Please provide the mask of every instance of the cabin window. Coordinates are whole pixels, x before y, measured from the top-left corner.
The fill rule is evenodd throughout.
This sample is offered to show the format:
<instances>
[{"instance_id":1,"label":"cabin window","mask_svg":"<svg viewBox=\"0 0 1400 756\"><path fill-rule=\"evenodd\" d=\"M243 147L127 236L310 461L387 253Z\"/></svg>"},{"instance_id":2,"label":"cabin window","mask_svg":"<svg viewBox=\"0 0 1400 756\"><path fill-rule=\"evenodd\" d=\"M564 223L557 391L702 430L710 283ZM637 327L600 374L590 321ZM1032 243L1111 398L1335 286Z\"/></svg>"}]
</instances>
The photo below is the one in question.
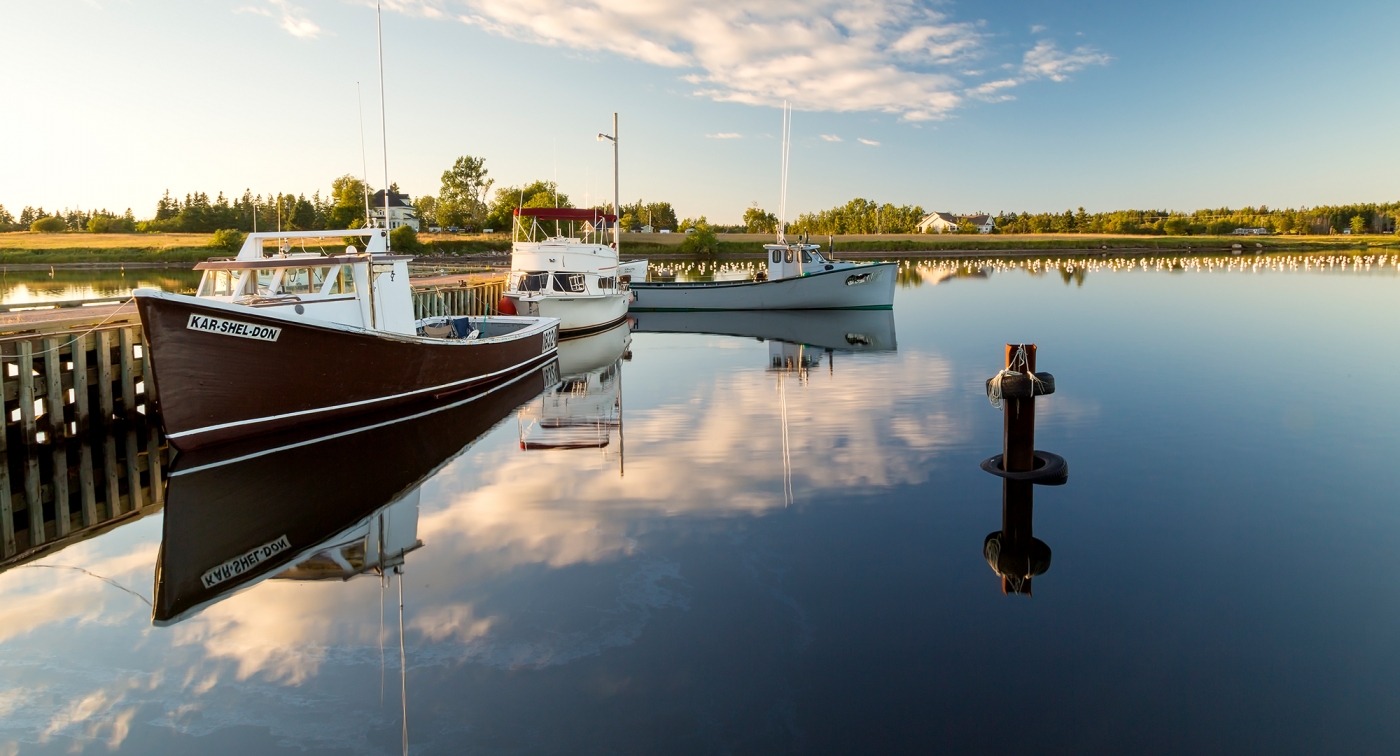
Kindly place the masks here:
<instances>
[{"instance_id":1,"label":"cabin window","mask_svg":"<svg viewBox=\"0 0 1400 756\"><path fill-rule=\"evenodd\" d=\"M772 250L771 261L776 264L781 262L781 250Z\"/></svg>"},{"instance_id":2,"label":"cabin window","mask_svg":"<svg viewBox=\"0 0 1400 756\"><path fill-rule=\"evenodd\" d=\"M277 269L256 269L256 282L257 294L261 296L269 296L278 293L272 289L276 278Z\"/></svg>"},{"instance_id":3,"label":"cabin window","mask_svg":"<svg viewBox=\"0 0 1400 756\"><path fill-rule=\"evenodd\" d=\"M231 296L233 283L235 279L231 271L225 270L209 271L205 273L198 292L198 296Z\"/></svg>"},{"instance_id":4,"label":"cabin window","mask_svg":"<svg viewBox=\"0 0 1400 756\"><path fill-rule=\"evenodd\" d=\"M801 253L801 258L803 263L809 263L813 262L812 255L808 251L804 250Z\"/></svg>"},{"instance_id":5,"label":"cabin window","mask_svg":"<svg viewBox=\"0 0 1400 756\"><path fill-rule=\"evenodd\" d=\"M310 277L310 268L287 268L284 274L280 293L289 294L307 294L312 292Z\"/></svg>"},{"instance_id":6,"label":"cabin window","mask_svg":"<svg viewBox=\"0 0 1400 756\"><path fill-rule=\"evenodd\" d=\"M536 292L548 289L549 273L537 272L539 273L526 273L521 275L518 285L517 290Z\"/></svg>"},{"instance_id":7,"label":"cabin window","mask_svg":"<svg viewBox=\"0 0 1400 756\"><path fill-rule=\"evenodd\" d=\"M329 268L310 268L311 286L311 293L319 293L324 286L329 272L334 269Z\"/></svg>"},{"instance_id":8,"label":"cabin window","mask_svg":"<svg viewBox=\"0 0 1400 756\"><path fill-rule=\"evenodd\" d=\"M335 276L335 280L332 285L328 293L335 294L347 294L355 292L355 288L353 267L349 265L343 265L331 269L331 273Z\"/></svg>"},{"instance_id":9,"label":"cabin window","mask_svg":"<svg viewBox=\"0 0 1400 756\"><path fill-rule=\"evenodd\" d=\"M793 263L794 259L793 251L789 248L785 253L785 261L788 263Z\"/></svg>"},{"instance_id":10,"label":"cabin window","mask_svg":"<svg viewBox=\"0 0 1400 756\"><path fill-rule=\"evenodd\" d=\"M617 279L614 277L600 277L598 280L598 286L603 289L613 289L617 287Z\"/></svg>"},{"instance_id":11,"label":"cabin window","mask_svg":"<svg viewBox=\"0 0 1400 756\"><path fill-rule=\"evenodd\" d=\"M560 292L568 293L575 292L584 292L586 288L583 274L573 274L557 273L553 275L554 281L554 290Z\"/></svg>"}]
</instances>

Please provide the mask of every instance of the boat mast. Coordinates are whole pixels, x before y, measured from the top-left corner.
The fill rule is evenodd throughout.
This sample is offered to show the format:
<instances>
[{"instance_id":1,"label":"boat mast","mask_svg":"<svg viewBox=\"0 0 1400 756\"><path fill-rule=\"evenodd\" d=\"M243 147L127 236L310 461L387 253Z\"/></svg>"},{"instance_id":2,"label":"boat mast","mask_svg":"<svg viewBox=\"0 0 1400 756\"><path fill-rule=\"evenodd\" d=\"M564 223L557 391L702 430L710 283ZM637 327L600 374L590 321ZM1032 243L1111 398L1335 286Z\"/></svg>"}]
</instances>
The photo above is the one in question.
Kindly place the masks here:
<instances>
[{"instance_id":1,"label":"boat mast","mask_svg":"<svg viewBox=\"0 0 1400 756\"><path fill-rule=\"evenodd\" d=\"M364 131L361 83L357 80L357 110L359 118L362 153L362 173L363 179L362 192L366 215L365 220L366 227L371 223L370 200L368 193L368 173Z\"/></svg>"},{"instance_id":2,"label":"boat mast","mask_svg":"<svg viewBox=\"0 0 1400 756\"><path fill-rule=\"evenodd\" d=\"M777 242L786 245L785 230L786 206L790 144L791 122L792 118L790 102L785 101L783 108L783 119L781 136L780 183L779 220L777 230Z\"/></svg>"},{"instance_id":3,"label":"boat mast","mask_svg":"<svg viewBox=\"0 0 1400 756\"><path fill-rule=\"evenodd\" d=\"M387 135L382 47L382 15L380 3L376 2L378 58L381 109L381 129L384 175L384 199L386 252L391 250L391 241L388 236L387 232L389 225L389 204L390 204L388 171L387 166Z\"/></svg>"}]
</instances>

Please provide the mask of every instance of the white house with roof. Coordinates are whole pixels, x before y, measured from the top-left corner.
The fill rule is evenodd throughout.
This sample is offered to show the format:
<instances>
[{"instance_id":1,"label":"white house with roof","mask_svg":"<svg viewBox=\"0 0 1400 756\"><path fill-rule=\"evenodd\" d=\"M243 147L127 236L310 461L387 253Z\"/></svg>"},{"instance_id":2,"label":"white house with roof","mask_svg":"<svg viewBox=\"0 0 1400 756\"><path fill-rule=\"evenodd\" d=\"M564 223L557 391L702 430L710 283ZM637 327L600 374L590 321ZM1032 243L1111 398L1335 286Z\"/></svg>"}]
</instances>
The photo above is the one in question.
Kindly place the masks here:
<instances>
[{"instance_id":1,"label":"white house with roof","mask_svg":"<svg viewBox=\"0 0 1400 756\"><path fill-rule=\"evenodd\" d=\"M917 226L919 233L957 233L957 217L949 213L934 212L925 216Z\"/></svg>"},{"instance_id":2,"label":"white house with roof","mask_svg":"<svg viewBox=\"0 0 1400 756\"><path fill-rule=\"evenodd\" d=\"M410 196L406 194L392 191L388 192L389 198L388 209L388 224L385 223L385 190L379 190L372 196L370 213L372 220L380 227L386 227L391 230L404 226L410 226L416 231L420 230L420 222L416 215L416 210L409 202Z\"/></svg>"},{"instance_id":3,"label":"white house with roof","mask_svg":"<svg viewBox=\"0 0 1400 756\"><path fill-rule=\"evenodd\" d=\"M935 212L929 214L923 218L917 227L920 233L958 233L960 223L969 222L982 234L991 234L996 226L994 220L990 215L982 214L967 216L957 216L951 213Z\"/></svg>"}]
</instances>

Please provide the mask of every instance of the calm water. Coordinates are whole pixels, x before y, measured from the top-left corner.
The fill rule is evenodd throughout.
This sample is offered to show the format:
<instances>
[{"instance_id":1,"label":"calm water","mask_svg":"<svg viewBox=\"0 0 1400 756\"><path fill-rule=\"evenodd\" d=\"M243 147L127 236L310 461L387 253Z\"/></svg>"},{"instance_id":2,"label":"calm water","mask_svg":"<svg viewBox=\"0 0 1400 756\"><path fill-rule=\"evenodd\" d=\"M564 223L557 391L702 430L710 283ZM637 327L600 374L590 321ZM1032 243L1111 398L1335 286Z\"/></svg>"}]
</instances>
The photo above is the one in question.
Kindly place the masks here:
<instances>
[{"instance_id":1,"label":"calm water","mask_svg":"<svg viewBox=\"0 0 1400 756\"><path fill-rule=\"evenodd\" d=\"M17 270L0 267L0 304L7 305L101 298L129 295L132 289L146 287L192 294L198 284L201 274L190 269L174 268L147 268L90 270L55 268L52 273L45 270Z\"/></svg>"},{"instance_id":2,"label":"calm water","mask_svg":"<svg viewBox=\"0 0 1400 756\"><path fill-rule=\"evenodd\" d=\"M165 510L0 574L0 753L401 753L405 731L413 754L464 753L1393 752L1400 747L1400 586L1385 573L1400 548L1398 410L1386 397L1400 366L1389 328L1400 314L1394 258L1245 258L1201 264L1094 262L907 266L893 312L754 317L641 314L631 336L619 331L561 348L560 388L549 370L454 408L319 443L178 459ZM1005 595L982 550L987 535L1002 529L1001 483L977 465L1000 449L1001 418L982 393L1009 340L1039 343L1039 368L1056 374L1058 393L1039 402L1037 446L1069 459L1069 484L1035 489L1034 534L1053 554L1029 595ZM205 577L254 546L285 541L301 562L288 573ZM361 572L404 551L402 578Z\"/></svg>"}]
</instances>

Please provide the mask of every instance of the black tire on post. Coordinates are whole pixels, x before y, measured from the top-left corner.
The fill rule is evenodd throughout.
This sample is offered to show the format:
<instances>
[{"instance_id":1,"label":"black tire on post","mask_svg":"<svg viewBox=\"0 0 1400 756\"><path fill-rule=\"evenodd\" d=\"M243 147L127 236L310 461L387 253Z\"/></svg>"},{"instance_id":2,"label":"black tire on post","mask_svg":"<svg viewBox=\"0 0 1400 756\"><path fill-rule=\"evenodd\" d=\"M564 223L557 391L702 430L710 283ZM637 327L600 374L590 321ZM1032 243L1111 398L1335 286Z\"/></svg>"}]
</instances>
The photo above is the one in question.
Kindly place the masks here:
<instances>
[{"instance_id":1,"label":"black tire on post","mask_svg":"<svg viewBox=\"0 0 1400 756\"><path fill-rule=\"evenodd\" d=\"M1055 392L1055 380L1053 375L1047 372L1034 373L1038 381L1033 381L1025 375L1004 376L1001 384L1002 398L1007 399L1021 399L1052 394ZM987 395L991 396L991 389L992 379L987 379L986 384Z\"/></svg>"},{"instance_id":2,"label":"black tire on post","mask_svg":"<svg viewBox=\"0 0 1400 756\"><path fill-rule=\"evenodd\" d=\"M1010 480L1022 481L1042 485L1063 485L1068 481L1068 466L1064 458L1052 453L1035 450L1034 455L1036 465L1034 470L1021 472L1008 472L1003 469L1003 457L999 454L981 462L982 469L994 475Z\"/></svg>"}]
</instances>

